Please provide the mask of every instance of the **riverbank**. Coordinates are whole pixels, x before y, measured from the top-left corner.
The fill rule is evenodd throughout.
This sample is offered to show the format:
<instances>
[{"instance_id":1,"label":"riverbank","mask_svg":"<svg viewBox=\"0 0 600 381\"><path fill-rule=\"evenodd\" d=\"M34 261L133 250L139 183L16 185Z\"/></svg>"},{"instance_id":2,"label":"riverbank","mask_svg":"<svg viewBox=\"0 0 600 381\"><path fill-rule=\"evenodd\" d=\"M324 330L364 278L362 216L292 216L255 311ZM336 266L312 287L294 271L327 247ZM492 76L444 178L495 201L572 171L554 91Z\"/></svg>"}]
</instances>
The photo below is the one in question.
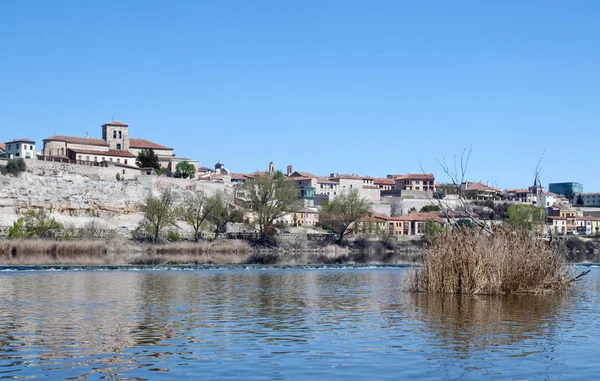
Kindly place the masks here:
<instances>
[{"instance_id":1,"label":"riverbank","mask_svg":"<svg viewBox=\"0 0 600 381\"><path fill-rule=\"evenodd\" d=\"M107 240L88 240L66 241L33 239L11 240L0 240L0 265L18 266L23 265L170 265L197 264L334 264L338 263L353 264L379 263L384 264L413 263L422 261L423 249L416 243L407 242L393 246L377 240L356 240L342 246L320 241L282 242L276 247L264 247L253 245L248 241L227 239L210 241L190 242L178 242L159 244L140 243L136 241L118 238Z\"/></svg>"}]
</instances>

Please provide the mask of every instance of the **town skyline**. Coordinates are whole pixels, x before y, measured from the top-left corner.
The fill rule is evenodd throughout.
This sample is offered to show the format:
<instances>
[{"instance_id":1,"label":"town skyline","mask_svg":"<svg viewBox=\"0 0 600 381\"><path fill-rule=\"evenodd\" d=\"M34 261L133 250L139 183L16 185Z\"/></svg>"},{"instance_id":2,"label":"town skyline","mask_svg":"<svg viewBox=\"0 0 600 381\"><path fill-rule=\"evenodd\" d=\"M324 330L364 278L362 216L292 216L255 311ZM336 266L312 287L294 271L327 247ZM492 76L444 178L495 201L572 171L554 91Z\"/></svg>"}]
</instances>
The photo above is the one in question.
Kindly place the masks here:
<instances>
[{"instance_id":1,"label":"town skyline","mask_svg":"<svg viewBox=\"0 0 600 381\"><path fill-rule=\"evenodd\" d=\"M595 32L600 5L590 1L549 6L542 3L504 2L500 4L474 2L419 4L347 2L333 2L308 7L302 4L262 2L242 3L164 3L135 1L95 4L64 1L57 4L40 2L34 7L20 3L4 4L0 17L5 58L0 64L0 107L3 117L2 141L30 137L40 146L42 140L53 134L99 137L97 128L113 118L131 124L133 135L173 147L178 157L190 157L209 167L222 160L232 171L247 173L264 169L272 160L280 170L291 164L298 170L324 175L334 172L384 177L392 173L433 172L441 182L446 181L436 159L449 158L464 148L474 148L466 178L506 189L530 186L538 159L543 155L542 183L575 181L583 184L585 193L600 190L600 181L590 164L600 135L596 101L600 95L598 36ZM570 150L560 149L558 141L567 143ZM55 23L56 19L70 19L68 24Z\"/></svg>"}]
</instances>

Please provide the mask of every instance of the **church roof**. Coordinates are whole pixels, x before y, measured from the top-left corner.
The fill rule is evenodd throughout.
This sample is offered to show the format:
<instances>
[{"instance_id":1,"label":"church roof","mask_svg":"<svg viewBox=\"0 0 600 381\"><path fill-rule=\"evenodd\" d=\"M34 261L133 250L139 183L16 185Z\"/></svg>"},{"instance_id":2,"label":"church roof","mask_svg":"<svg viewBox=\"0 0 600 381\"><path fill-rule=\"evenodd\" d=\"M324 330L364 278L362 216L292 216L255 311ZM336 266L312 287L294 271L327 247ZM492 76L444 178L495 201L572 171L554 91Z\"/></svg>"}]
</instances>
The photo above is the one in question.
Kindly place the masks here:
<instances>
[{"instance_id":1,"label":"church roof","mask_svg":"<svg viewBox=\"0 0 600 381\"><path fill-rule=\"evenodd\" d=\"M112 120L108 122L102 125L104 126L108 125L117 126L121 126L128 127L128 124L124 123L120 121L114 120Z\"/></svg>"},{"instance_id":2,"label":"church roof","mask_svg":"<svg viewBox=\"0 0 600 381\"><path fill-rule=\"evenodd\" d=\"M168 150L172 150L172 148L161 145L144 139L136 139L130 138L130 148L145 149L151 149Z\"/></svg>"},{"instance_id":3,"label":"church roof","mask_svg":"<svg viewBox=\"0 0 600 381\"><path fill-rule=\"evenodd\" d=\"M61 141L69 143L77 144L94 145L106 147L109 144L105 140L101 139L97 139L86 137L85 138L68 136L58 135L54 135L42 141Z\"/></svg>"}]
</instances>

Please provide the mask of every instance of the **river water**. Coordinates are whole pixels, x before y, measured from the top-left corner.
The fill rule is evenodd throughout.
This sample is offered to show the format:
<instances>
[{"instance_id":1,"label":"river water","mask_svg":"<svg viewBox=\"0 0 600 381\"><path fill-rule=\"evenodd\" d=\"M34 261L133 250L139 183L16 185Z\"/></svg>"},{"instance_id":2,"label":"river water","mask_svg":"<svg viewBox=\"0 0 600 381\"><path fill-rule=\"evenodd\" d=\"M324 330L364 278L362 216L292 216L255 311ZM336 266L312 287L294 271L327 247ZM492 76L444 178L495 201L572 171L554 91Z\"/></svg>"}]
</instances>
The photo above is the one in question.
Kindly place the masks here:
<instances>
[{"instance_id":1,"label":"river water","mask_svg":"<svg viewBox=\"0 0 600 381\"><path fill-rule=\"evenodd\" d=\"M406 267L216 267L206 266L197 268L89 269L50 270L46 269L0 269L0 378L68 380L158 380L162 379L251 380L319 380L446 379L577 380L598 378L600 351L600 269L592 266L591 272L572 292L558 295L490 297L425 295L402 292L402 280Z\"/></svg>"}]
</instances>

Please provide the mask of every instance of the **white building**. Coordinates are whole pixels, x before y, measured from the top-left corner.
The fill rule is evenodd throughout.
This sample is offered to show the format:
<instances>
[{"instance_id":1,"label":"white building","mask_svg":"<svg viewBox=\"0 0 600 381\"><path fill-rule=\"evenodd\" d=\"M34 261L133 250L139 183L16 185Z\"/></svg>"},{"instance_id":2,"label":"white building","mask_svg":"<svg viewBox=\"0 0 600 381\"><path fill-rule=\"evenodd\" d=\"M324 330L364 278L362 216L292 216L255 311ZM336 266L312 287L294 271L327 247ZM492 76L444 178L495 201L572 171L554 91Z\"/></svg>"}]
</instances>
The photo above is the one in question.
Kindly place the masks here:
<instances>
[{"instance_id":1,"label":"white building","mask_svg":"<svg viewBox=\"0 0 600 381\"><path fill-rule=\"evenodd\" d=\"M6 147L6 157L11 158L18 158L35 159L35 141L25 138L20 139L15 139L12 141L5 143Z\"/></svg>"}]
</instances>

